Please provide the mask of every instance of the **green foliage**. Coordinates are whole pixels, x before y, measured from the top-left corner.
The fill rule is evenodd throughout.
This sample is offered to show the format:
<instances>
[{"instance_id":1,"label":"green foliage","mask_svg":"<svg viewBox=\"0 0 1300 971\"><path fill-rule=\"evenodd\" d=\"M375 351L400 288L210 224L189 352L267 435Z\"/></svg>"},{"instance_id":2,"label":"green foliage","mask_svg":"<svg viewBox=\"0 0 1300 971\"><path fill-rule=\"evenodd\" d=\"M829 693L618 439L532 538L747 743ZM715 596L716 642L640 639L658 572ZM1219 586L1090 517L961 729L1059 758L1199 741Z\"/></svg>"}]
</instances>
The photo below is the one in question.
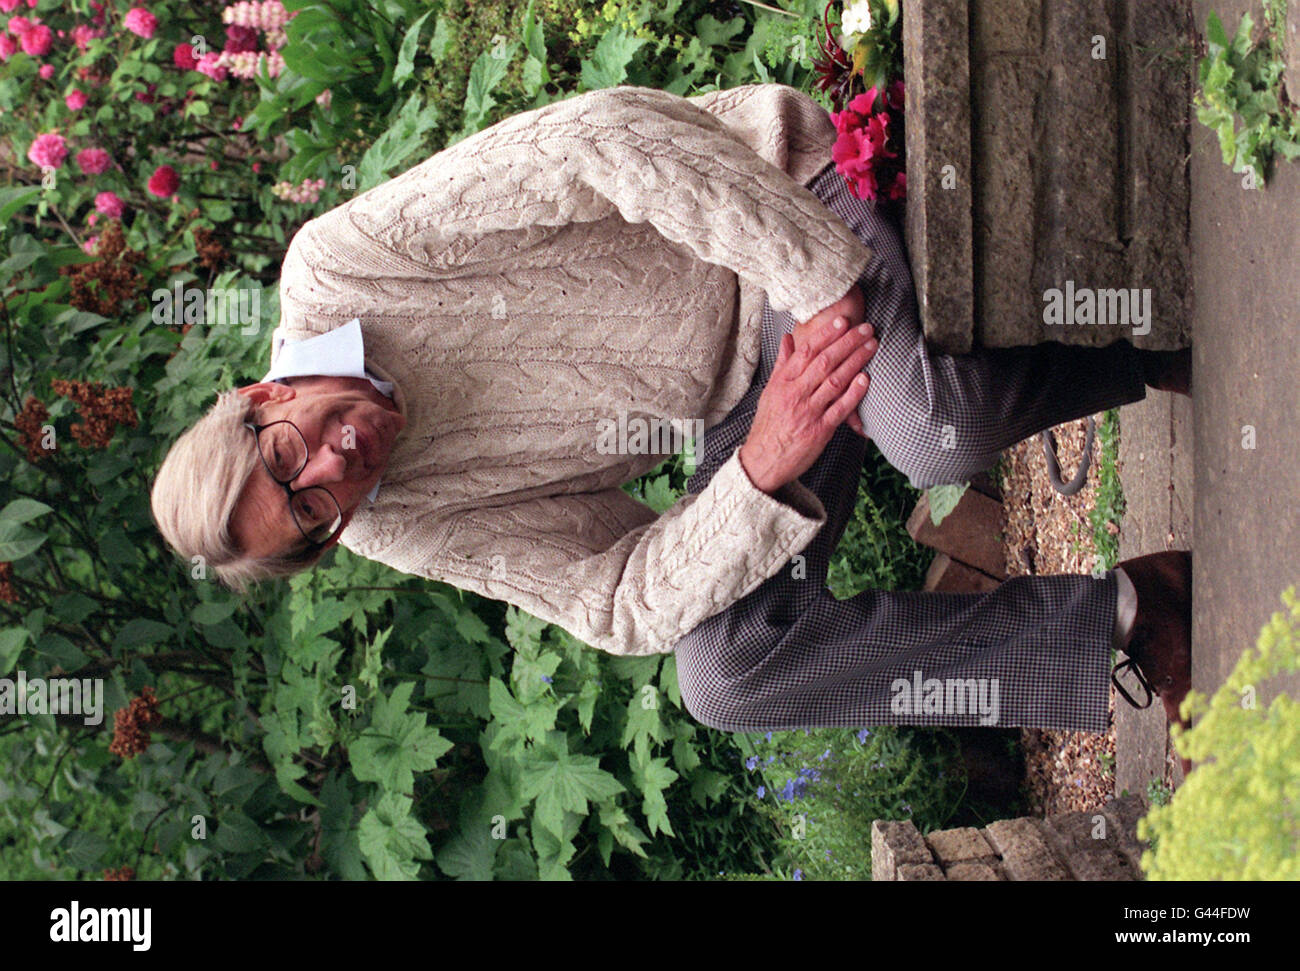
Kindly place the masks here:
<instances>
[{"instance_id":1,"label":"green foliage","mask_svg":"<svg viewBox=\"0 0 1300 971\"><path fill-rule=\"evenodd\" d=\"M1097 436L1100 443L1100 459L1097 471L1098 481L1093 507L1089 512L1093 543L1097 556L1095 571L1111 570L1119 561L1119 537L1117 529L1125 512L1125 501L1118 469L1118 460L1120 441L1120 424L1119 409L1112 409L1106 412L1097 430Z\"/></svg>"},{"instance_id":2,"label":"green foliage","mask_svg":"<svg viewBox=\"0 0 1300 971\"><path fill-rule=\"evenodd\" d=\"M969 486L969 482L958 484L947 484L930 487L927 491L929 501L931 522L937 527L956 509Z\"/></svg>"},{"instance_id":3,"label":"green foliage","mask_svg":"<svg viewBox=\"0 0 1300 971\"><path fill-rule=\"evenodd\" d=\"M1139 838L1158 840L1153 850L1143 854L1142 866L1150 878L1178 880L1295 880L1300 876L1300 705L1283 691L1264 709L1255 700L1268 679L1300 671L1300 602L1293 585L1281 594L1285 610L1276 612L1261 630L1254 650L1247 649L1211 700L1193 690L1183 704L1183 713L1196 720L1191 730L1172 729L1178 750L1198 764L1166 805L1155 806L1138 825Z\"/></svg>"},{"instance_id":4,"label":"green foliage","mask_svg":"<svg viewBox=\"0 0 1300 971\"><path fill-rule=\"evenodd\" d=\"M1208 53L1198 64L1199 89L1195 96L1197 119L1217 134L1224 164L1247 174L1242 184L1251 189L1270 181L1276 154L1289 161L1300 155L1300 113L1287 97L1282 78L1286 63L1285 44L1286 0L1264 0L1265 27L1261 39L1252 41L1254 22L1249 13L1243 14L1234 35L1229 38L1218 15L1212 11L1208 16L1206 34Z\"/></svg>"}]
</instances>

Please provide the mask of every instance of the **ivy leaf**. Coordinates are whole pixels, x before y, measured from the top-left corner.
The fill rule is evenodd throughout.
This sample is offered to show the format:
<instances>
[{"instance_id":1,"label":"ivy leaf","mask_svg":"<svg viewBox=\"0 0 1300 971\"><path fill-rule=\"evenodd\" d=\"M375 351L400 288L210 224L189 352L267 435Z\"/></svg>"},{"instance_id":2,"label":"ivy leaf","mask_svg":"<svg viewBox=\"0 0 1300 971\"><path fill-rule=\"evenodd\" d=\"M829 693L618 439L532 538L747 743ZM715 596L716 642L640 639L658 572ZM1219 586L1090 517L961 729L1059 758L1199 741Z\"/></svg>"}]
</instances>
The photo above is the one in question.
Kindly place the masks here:
<instances>
[{"instance_id":1,"label":"ivy leaf","mask_svg":"<svg viewBox=\"0 0 1300 971\"><path fill-rule=\"evenodd\" d=\"M428 726L426 714L407 711L415 683L405 682L397 687L389 698L378 697L372 722L351 747L350 754L354 774L358 780L377 782L391 792L410 793L414 785L414 772L436 768L437 760L452 748L452 743Z\"/></svg>"},{"instance_id":2,"label":"ivy leaf","mask_svg":"<svg viewBox=\"0 0 1300 971\"><path fill-rule=\"evenodd\" d=\"M428 843L425 829L411 813L413 802L410 797L388 791L362 817L358 831L359 846L364 859L379 880L416 880L419 874L419 860L431 860L433 855Z\"/></svg>"}]
</instances>

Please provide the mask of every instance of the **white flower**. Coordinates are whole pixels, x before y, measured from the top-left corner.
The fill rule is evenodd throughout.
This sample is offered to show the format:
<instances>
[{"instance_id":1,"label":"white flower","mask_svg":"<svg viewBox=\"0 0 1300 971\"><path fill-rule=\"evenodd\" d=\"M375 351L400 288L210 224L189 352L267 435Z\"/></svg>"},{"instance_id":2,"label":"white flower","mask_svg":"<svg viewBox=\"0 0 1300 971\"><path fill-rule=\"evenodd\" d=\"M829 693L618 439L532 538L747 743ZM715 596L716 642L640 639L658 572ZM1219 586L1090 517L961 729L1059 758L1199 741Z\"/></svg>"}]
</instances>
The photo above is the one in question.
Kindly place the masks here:
<instances>
[{"instance_id":1,"label":"white flower","mask_svg":"<svg viewBox=\"0 0 1300 971\"><path fill-rule=\"evenodd\" d=\"M853 35L865 33L872 27L871 13L868 0L857 0L857 2L845 6L842 17L841 26L846 35Z\"/></svg>"}]
</instances>

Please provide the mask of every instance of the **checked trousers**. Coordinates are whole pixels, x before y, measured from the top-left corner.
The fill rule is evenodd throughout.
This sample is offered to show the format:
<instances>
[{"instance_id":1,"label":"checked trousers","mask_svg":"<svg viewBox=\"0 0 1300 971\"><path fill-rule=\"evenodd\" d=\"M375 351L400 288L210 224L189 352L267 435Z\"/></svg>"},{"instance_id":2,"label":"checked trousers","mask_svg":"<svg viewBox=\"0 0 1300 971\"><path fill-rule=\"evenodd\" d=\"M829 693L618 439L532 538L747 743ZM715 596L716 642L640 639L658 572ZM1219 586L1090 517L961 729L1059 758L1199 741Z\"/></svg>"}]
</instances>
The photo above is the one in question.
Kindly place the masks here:
<instances>
[{"instance_id":1,"label":"checked trousers","mask_svg":"<svg viewBox=\"0 0 1300 971\"><path fill-rule=\"evenodd\" d=\"M825 586L830 558L854 508L867 442L842 424L817 461L799 480L821 499L828 521L802 553L801 571L793 562L742 599L696 626L674 649L684 705L701 723L727 732L880 725L987 725L989 716L964 705L899 704L898 678L918 687L931 679L991 679L997 690L997 726L1104 732L1107 726L1108 680L1118 592L1115 573L1012 578L985 595L867 590L841 602ZM924 342L901 231L893 221L851 193L832 163L807 186L873 250L875 256L858 282L879 347L866 369L872 379L859 411L864 429L888 461L919 487L962 482L993 464L1000 451L1045 428L1145 398L1137 351L1126 341L1095 349L1053 343L952 355L933 353ZM747 436L759 398L775 365L781 337L797 324L789 314L777 314L764 302L761 364L746 395L719 424L707 429L688 493L699 493Z\"/></svg>"}]
</instances>

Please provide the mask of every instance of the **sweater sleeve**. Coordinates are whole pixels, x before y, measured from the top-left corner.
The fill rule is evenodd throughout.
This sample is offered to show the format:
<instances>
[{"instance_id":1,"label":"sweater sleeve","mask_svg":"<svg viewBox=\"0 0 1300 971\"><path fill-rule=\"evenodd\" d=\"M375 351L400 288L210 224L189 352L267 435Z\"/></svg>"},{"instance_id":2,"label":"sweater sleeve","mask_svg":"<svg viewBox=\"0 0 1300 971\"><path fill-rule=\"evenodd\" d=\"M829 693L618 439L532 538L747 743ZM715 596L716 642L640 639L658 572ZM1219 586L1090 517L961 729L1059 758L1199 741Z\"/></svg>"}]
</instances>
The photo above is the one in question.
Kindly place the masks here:
<instances>
[{"instance_id":1,"label":"sweater sleeve","mask_svg":"<svg viewBox=\"0 0 1300 971\"><path fill-rule=\"evenodd\" d=\"M773 308L804 321L842 297L861 276L874 254L816 195L747 145L720 120L695 101L652 88L623 86L588 92L501 120L307 225L339 271L463 273L522 254L502 251L544 240L547 228L607 218L616 212L630 223L650 222L667 240L685 246L702 261L725 266L766 293Z\"/></svg>"},{"instance_id":2,"label":"sweater sleeve","mask_svg":"<svg viewBox=\"0 0 1300 971\"><path fill-rule=\"evenodd\" d=\"M788 565L826 523L826 512L817 496L796 480L771 497L754 487L739 462L737 449L698 495L685 495L660 516L618 487L598 492L541 497L514 504L459 510L438 527L432 551L422 544L399 541L386 551L355 550L395 568L507 602L560 627L599 650L618 655L669 653L700 622L727 608Z\"/></svg>"}]
</instances>

